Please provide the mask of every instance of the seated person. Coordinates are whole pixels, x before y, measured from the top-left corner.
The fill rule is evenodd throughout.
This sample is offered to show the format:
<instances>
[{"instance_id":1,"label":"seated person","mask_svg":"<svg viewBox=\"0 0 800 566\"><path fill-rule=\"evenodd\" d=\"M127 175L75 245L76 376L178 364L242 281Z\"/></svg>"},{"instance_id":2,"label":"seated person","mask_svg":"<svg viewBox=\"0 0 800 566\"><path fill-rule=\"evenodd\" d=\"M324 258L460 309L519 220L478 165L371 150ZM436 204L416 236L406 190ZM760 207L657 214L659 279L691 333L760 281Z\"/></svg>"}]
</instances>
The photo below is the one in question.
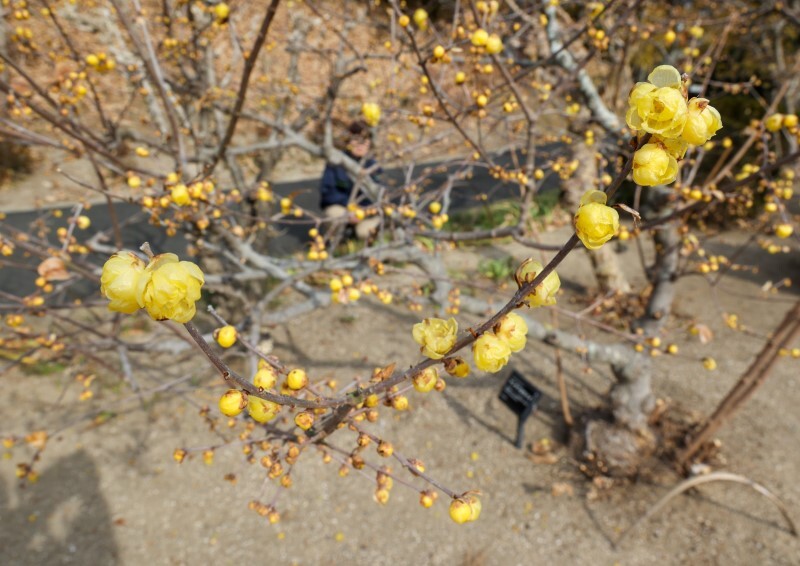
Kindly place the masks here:
<instances>
[{"instance_id":1,"label":"seated person","mask_svg":"<svg viewBox=\"0 0 800 566\"><path fill-rule=\"evenodd\" d=\"M321 198L320 205L326 218L333 219L351 215L348 209L355 184L343 164L335 165L328 163L324 171L320 187ZM371 136L368 125L360 120L349 125L347 143L345 152L351 158L361 163L366 170L374 168L376 164L375 160L371 158L365 158L371 149ZM354 226L356 236L360 239L366 239L379 227L381 217L373 216L359 220L353 216L349 223ZM373 204L367 196L363 195L351 201L361 207L365 207ZM379 169L372 173L373 179L380 173Z\"/></svg>"}]
</instances>

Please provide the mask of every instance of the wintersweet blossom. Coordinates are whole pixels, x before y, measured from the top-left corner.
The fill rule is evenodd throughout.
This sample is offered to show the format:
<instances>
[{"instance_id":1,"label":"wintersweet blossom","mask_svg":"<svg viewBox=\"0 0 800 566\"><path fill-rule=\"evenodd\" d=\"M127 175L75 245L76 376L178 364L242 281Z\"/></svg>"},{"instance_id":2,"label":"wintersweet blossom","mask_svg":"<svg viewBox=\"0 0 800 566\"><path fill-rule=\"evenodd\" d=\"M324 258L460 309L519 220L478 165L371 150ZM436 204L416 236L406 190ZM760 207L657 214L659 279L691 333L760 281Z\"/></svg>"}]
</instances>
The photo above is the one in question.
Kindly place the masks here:
<instances>
[{"instance_id":1,"label":"wintersweet blossom","mask_svg":"<svg viewBox=\"0 0 800 566\"><path fill-rule=\"evenodd\" d=\"M428 357L432 359L440 359L455 345L458 328L458 324L452 317L446 321L438 318L428 318L413 326L412 331L413 338L421 347L421 352Z\"/></svg>"},{"instance_id":2,"label":"wintersweet blossom","mask_svg":"<svg viewBox=\"0 0 800 566\"><path fill-rule=\"evenodd\" d=\"M108 308L112 311L131 314L137 311L140 307L137 301L137 290L140 279L145 269L145 263L132 252L117 252L103 265L101 277L101 293L110 300Z\"/></svg>"},{"instance_id":3,"label":"wintersweet blossom","mask_svg":"<svg viewBox=\"0 0 800 566\"><path fill-rule=\"evenodd\" d=\"M677 160L660 144L651 142L646 144L635 152L633 166L633 181L643 186L653 186L671 183L676 179L678 171Z\"/></svg>"},{"instance_id":4,"label":"wintersweet blossom","mask_svg":"<svg viewBox=\"0 0 800 566\"><path fill-rule=\"evenodd\" d=\"M526 344L527 338L528 327L524 319L519 315L512 312L503 317L494 327L494 333L500 339L506 342L513 354L522 350Z\"/></svg>"},{"instance_id":5,"label":"wintersweet blossom","mask_svg":"<svg viewBox=\"0 0 800 566\"><path fill-rule=\"evenodd\" d=\"M177 255L170 253L154 256L139 279L136 292L136 299L139 307L144 308L154 320L171 320L181 323L189 322L194 316L196 312L195 302L201 298L201 288L204 283L204 275L196 264L186 261L180 261Z\"/></svg>"},{"instance_id":6,"label":"wintersweet blossom","mask_svg":"<svg viewBox=\"0 0 800 566\"><path fill-rule=\"evenodd\" d=\"M709 105L709 100L702 98L692 98L688 104L688 116L681 135L681 138L690 144L695 145L701 145L707 142L722 126L721 118L719 113L716 109Z\"/></svg>"},{"instance_id":7,"label":"wintersweet blossom","mask_svg":"<svg viewBox=\"0 0 800 566\"><path fill-rule=\"evenodd\" d=\"M551 271L537 287L525 299L530 307L550 306L556 304L556 295L560 287L560 279L555 271ZM515 274L515 278L520 288L527 283L533 282L536 277L543 269L542 263L529 258L520 265Z\"/></svg>"},{"instance_id":8,"label":"wintersweet blossom","mask_svg":"<svg viewBox=\"0 0 800 566\"><path fill-rule=\"evenodd\" d=\"M476 367L486 372L495 373L504 367L508 362L511 353L511 349L508 343L491 332L486 332L477 339L473 344L473 355Z\"/></svg>"},{"instance_id":9,"label":"wintersweet blossom","mask_svg":"<svg viewBox=\"0 0 800 566\"><path fill-rule=\"evenodd\" d=\"M607 196L604 192L597 190L591 190L586 192L581 199L579 208L574 217L574 227L578 236L587 249L598 249L615 235L619 229L619 214L615 209L606 205Z\"/></svg>"}]
</instances>

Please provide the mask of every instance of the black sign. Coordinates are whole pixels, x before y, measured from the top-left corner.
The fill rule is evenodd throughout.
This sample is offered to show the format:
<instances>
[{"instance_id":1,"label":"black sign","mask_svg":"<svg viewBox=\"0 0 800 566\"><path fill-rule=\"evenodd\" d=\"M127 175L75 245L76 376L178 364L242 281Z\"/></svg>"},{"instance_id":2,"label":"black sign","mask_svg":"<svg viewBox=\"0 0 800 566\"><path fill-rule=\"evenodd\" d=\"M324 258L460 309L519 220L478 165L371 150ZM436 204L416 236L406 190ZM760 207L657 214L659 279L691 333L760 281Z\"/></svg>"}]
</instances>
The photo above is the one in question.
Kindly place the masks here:
<instances>
[{"instance_id":1,"label":"black sign","mask_svg":"<svg viewBox=\"0 0 800 566\"><path fill-rule=\"evenodd\" d=\"M523 444L524 430L525 421L531 416L537 407L542 395L541 391L528 381L518 372L518 371L513 370L509 377L504 384L498 398L518 416L518 426L515 444L516 448L522 448Z\"/></svg>"}]
</instances>

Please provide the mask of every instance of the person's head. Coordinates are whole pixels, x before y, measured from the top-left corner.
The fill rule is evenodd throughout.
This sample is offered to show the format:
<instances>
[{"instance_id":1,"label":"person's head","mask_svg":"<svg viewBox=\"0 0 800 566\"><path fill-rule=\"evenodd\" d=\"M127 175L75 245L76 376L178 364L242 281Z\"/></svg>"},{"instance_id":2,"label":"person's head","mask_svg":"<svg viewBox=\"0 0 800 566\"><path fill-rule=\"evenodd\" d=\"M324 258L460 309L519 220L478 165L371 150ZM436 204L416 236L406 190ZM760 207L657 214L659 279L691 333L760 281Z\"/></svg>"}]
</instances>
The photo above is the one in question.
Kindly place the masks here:
<instances>
[{"instance_id":1,"label":"person's head","mask_svg":"<svg viewBox=\"0 0 800 566\"><path fill-rule=\"evenodd\" d=\"M350 154L359 159L367 155L371 147L371 133L368 125L362 120L352 122L348 128L347 150Z\"/></svg>"}]
</instances>

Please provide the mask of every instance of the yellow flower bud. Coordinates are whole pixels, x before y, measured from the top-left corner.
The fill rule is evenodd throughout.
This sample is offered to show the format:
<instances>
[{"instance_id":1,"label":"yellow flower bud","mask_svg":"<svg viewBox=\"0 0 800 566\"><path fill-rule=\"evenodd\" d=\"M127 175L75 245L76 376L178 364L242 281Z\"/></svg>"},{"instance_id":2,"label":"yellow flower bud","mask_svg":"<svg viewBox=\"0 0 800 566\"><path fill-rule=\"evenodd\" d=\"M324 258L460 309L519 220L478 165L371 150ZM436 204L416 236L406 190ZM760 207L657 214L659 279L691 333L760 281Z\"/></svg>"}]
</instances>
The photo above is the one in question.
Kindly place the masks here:
<instances>
[{"instance_id":1,"label":"yellow flower bud","mask_svg":"<svg viewBox=\"0 0 800 566\"><path fill-rule=\"evenodd\" d=\"M361 112L365 120L369 126L374 127L378 125L381 115L381 108L377 103L366 102L362 104Z\"/></svg>"},{"instance_id":2,"label":"yellow flower bud","mask_svg":"<svg viewBox=\"0 0 800 566\"><path fill-rule=\"evenodd\" d=\"M462 524L471 520L472 514L472 510L468 503L462 499L454 499L451 503L449 509L449 514L451 519L458 524Z\"/></svg>"},{"instance_id":3,"label":"yellow flower bud","mask_svg":"<svg viewBox=\"0 0 800 566\"><path fill-rule=\"evenodd\" d=\"M793 232L793 227L789 224L784 223L776 226L775 229L775 235L779 238L783 239L787 238L791 236Z\"/></svg>"},{"instance_id":4,"label":"yellow flower bud","mask_svg":"<svg viewBox=\"0 0 800 566\"><path fill-rule=\"evenodd\" d=\"M459 85L464 83L466 80L466 74L460 71L456 73L455 78L455 83Z\"/></svg>"},{"instance_id":5,"label":"yellow flower bud","mask_svg":"<svg viewBox=\"0 0 800 566\"><path fill-rule=\"evenodd\" d=\"M496 373L506 365L511 354L511 350L508 343L490 332L486 332L476 340L472 347L475 364L480 370L492 373Z\"/></svg>"},{"instance_id":6,"label":"yellow flower bud","mask_svg":"<svg viewBox=\"0 0 800 566\"><path fill-rule=\"evenodd\" d=\"M138 281L136 296L138 305L146 310L154 320L173 320L180 323L188 323L194 316L196 311L195 302L201 297L201 288L204 283L204 275L198 266L190 261L179 261L177 254L167 253L153 257Z\"/></svg>"},{"instance_id":7,"label":"yellow flower bud","mask_svg":"<svg viewBox=\"0 0 800 566\"><path fill-rule=\"evenodd\" d=\"M769 116L764 119L764 124L766 129L771 132L776 132L781 129L782 125L783 125L784 115L779 113L776 113Z\"/></svg>"},{"instance_id":8,"label":"yellow flower bud","mask_svg":"<svg viewBox=\"0 0 800 566\"><path fill-rule=\"evenodd\" d=\"M438 59L440 59L444 56L446 52L445 48L441 45L436 45L433 51L433 56Z\"/></svg>"},{"instance_id":9,"label":"yellow flower bud","mask_svg":"<svg viewBox=\"0 0 800 566\"><path fill-rule=\"evenodd\" d=\"M581 204L574 218L574 224L577 235L587 249L598 249L615 235L619 228L619 214L615 209L605 205L608 196L600 190L589 190L581 199Z\"/></svg>"},{"instance_id":10,"label":"yellow flower bud","mask_svg":"<svg viewBox=\"0 0 800 566\"><path fill-rule=\"evenodd\" d=\"M172 187L171 192L171 199L176 205L180 206L184 206L190 204L192 199L187 188L184 184L179 184Z\"/></svg>"},{"instance_id":11,"label":"yellow flower bud","mask_svg":"<svg viewBox=\"0 0 800 566\"><path fill-rule=\"evenodd\" d=\"M797 126L799 120L797 114L788 114L783 116L782 125L785 128L789 129L793 128Z\"/></svg>"},{"instance_id":12,"label":"yellow flower bud","mask_svg":"<svg viewBox=\"0 0 800 566\"><path fill-rule=\"evenodd\" d=\"M429 367L421 372L413 376L412 381L414 389L419 392L426 393L433 390L438 380L438 370L433 367Z\"/></svg>"},{"instance_id":13,"label":"yellow flower bud","mask_svg":"<svg viewBox=\"0 0 800 566\"><path fill-rule=\"evenodd\" d=\"M219 345L224 348L228 348L235 344L237 337L237 332L235 328L231 325L227 325L219 329L216 336L216 339Z\"/></svg>"},{"instance_id":14,"label":"yellow flower bud","mask_svg":"<svg viewBox=\"0 0 800 566\"><path fill-rule=\"evenodd\" d=\"M413 338L421 347L421 352L428 357L434 359L440 359L452 348L456 341L458 325L455 319L451 318L446 321L438 318L430 318L414 325L412 329L412 334Z\"/></svg>"},{"instance_id":15,"label":"yellow flower bud","mask_svg":"<svg viewBox=\"0 0 800 566\"><path fill-rule=\"evenodd\" d=\"M646 144L635 152L634 156L633 171L633 180L638 184L644 186L654 186L673 182L677 176L678 168L677 160L671 155L659 144L650 142Z\"/></svg>"},{"instance_id":16,"label":"yellow flower bud","mask_svg":"<svg viewBox=\"0 0 800 566\"><path fill-rule=\"evenodd\" d=\"M230 389L219 399L219 410L225 415L229 417L234 417L241 413L244 408L248 405L248 397L245 392L235 389Z\"/></svg>"},{"instance_id":17,"label":"yellow flower bud","mask_svg":"<svg viewBox=\"0 0 800 566\"><path fill-rule=\"evenodd\" d=\"M468 376L470 371L470 366L460 357L453 357L445 360L444 365L445 369L449 375L460 378L464 378ZM443 382L444 384L444 380L439 380Z\"/></svg>"},{"instance_id":18,"label":"yellow flower bud","mask_svg":"<svg viewBox=\"0 0 800 566\"><path fill-rule=\"evenodd\" d=\"M556 272L552 271L534 290L533 292L526 297L529 307L550 306L556 304L556 295L560 287L560 279ZM515 274L515 278L519 287L522 287L524 284L532 282L543 269L542 263L529 258L520 265Z\"/></svg>"},{"instance_id":19,"label":"yellow flower bud","mask_svg":"<svg viewBox=\"0 0 800 566\"><path fill-rule=\"evenodd\" d=\"M503 42L500 37L496 34L491 34L486 41L485 46L486 52L489 54L498 54L502 52L504 48Z\"/></svg>"},{"instance_id":20,"label":"yellow flower bud","mask_svg":"<svg viewBox=\"0 0 800 566\"><path fill-rule=\"evenodd\" d=\"M110 300L108 308L112 311L131 314L139 310L140 306L137 300L137 292L139 281L145 269L145 263L131 252L117 252L103 265L100 292Z\"/></svg>"},{"instance_id":21,"label":"yellow flower bud","mask_svg":"<svg viewBox=\"0 0 800 566\"><path fill-rule=\"evenodd\" d=\"M494 329L495 335L509 346L511 352L515 353L523 349L526 343L528 328L526 323L522 317L515 313L509 313L496 324Z\"/></svg>"},{"instance_id":22,"label":"yellow flower bud","mask_svg":"<svg viewBox=\"0 0 800 566\"><path fill-rule=\"evenodd\" d=\"M708 357L707 357L703 359L703 364L704 368L710 371L712 371L716 369L717 368L717 364L714 358Z\"/></svg>"},{"instance_id":23,"label":"yellow flower bud","mask_svg":"<svg viewBox=\"0 0 800 566\"><path fill-rule=\"evenodd\" d=\"M263 424L275 418L279 412L281 408L279 404L253 396L249 396L247 405L248 413L256 422Z\"/></svg>"},{"instance_id":24,"label":"yellow flower bud","mask_svg":"<svg viewBox=\"0 0 800 566\"><path fill-rule=\"evenodd\" d=\"M307 411L302 411L295 416L294 421L297 426L303 430L306 431L310 429L314 422L314 418L313 414Z\"/></svg>"},{"instance_id":25,"label":"yellow flower bud","mask_svg":"<svg viewBox=\"0 0 800 566\"><path fill-rule=\"evenodd\" d=\"M218 3L214 8L214 13L218 21L225 21L229 17L230 11L230 7L225 3Z\"/></svg>"},{"instance_id":26,"label":"yellow flower bud","mask_svg":"<svg viewBox=\"0 0 800 566\"><path fill-rule=\"evenodd\" d=\"M404 28L408 26L410 22L410 19L406 14L402 15L398 18L398 24L402 27Z\"/></svg>"},{"instance_id":27,"label":"yellow flower bud","mask_svg":"<svg viewBox=\"0 0 800 566\"><path fill-rule=\"evenodd\" d=\"M471 36L471 41L473 45L478 47L487 45L489 39L489 35L487 31L479 27Z\"/></svg>"},{"instance_id":28,"label":"yellow flower bud","mask_svg":"<svg viewBox=\"0 0 800 566\"><path fill-rule=\"evenodd\" d=\"M299 390L305 387L308 383L308 378L306 372L302 369L297 368L290 371L287 377L286 383L290 389L295 390Z\"/></svg>"},{"instance_id":29,"label":"yellow flower bud","mask_svg":"<svg viewBox=\"0 0 800 566\"><path fill-rule=\"evenodd\" d=\"M253 385L258 388L265 390L271 389L275 387L277 381L277 377L274 370L271 366L266 366L259 368L253 379Z\"/></svg>"},{"instance_id":30,"label":"yellow flower bud","mask_svg":"<svg viewBox=\"0 0 800 566\"><path fill-rule=\"evenodd\" d=\"M693 145L704 145L722 126L721 118L718 111L708 104L709 100L702 98L692 98L688 104L688 116L680 138Z\"/></svg>"},{"instance_id":31,"label":"yellow flower bud","mask_svg":"<svg viewBox=\"0 0 800 566\"><path fill-rule=\"evenodd\" d=\"M420 8L415 11L413 15L413 19L415 23L420 30L425 31L428 27L428 13L424 9Z\"/></svg>"},{"instance_id":32,"label":"yellow flower bud","mask_svg":"<svg viewBox=\"0 0 800 566\"><path fill-rule=\"evenodd\" d=\"M481 513L482 505L480 499L474 494L470 494L464 497L464 499L469 506L471 514L470 521L474 521L478 519Z\"/></svg>"}]
</instances>

